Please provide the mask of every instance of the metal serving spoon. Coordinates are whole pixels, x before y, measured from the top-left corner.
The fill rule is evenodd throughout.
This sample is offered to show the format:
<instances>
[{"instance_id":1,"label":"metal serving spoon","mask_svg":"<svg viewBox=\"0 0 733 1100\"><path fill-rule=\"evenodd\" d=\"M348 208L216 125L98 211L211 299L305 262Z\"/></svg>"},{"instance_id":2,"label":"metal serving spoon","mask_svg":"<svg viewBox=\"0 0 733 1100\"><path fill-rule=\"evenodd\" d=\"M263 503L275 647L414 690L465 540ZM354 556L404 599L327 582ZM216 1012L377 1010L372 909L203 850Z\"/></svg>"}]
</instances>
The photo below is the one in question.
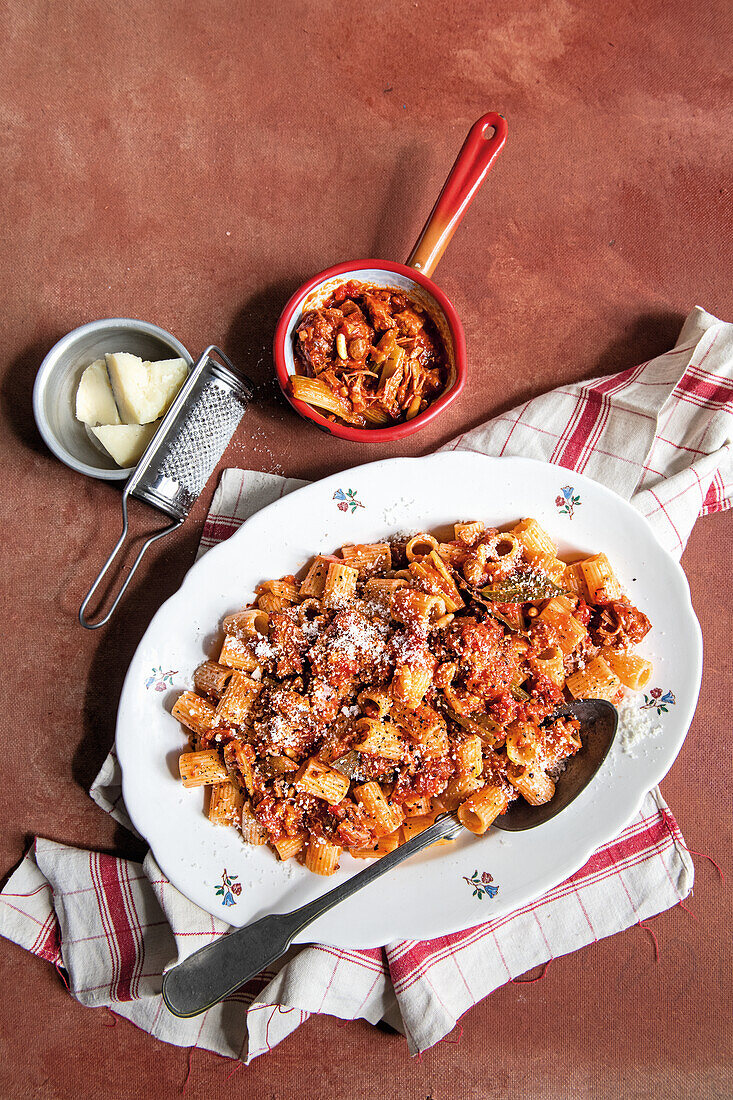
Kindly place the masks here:
<instances>
[{"instance_id":1,"label":"metal serving spoon","mask_svg":"<svg viewBox=\"0 0 733 1100\"><path fill-rule=\"evenodd\" d=\"M455 839L464 828L451 812L442 815L428 828L325 894L289 913L268 915L205 946L165 973L162 985L162 994L167 1007L174 1015L187 1018L200 1014L240 987L285 953L295 936L321 915L392 869L407 858L441 839ZM494 827L507 831L524 831L544 823L566 808L584 789L599 769L613 742L618 724L616 707L604 700L581 700L559 709L553 717L574 716L580 721L583 732L583 747L569 761L556 782L555 794L551 801L538 807L517 801L494 822Z\"/></svg>"}]
</instances>

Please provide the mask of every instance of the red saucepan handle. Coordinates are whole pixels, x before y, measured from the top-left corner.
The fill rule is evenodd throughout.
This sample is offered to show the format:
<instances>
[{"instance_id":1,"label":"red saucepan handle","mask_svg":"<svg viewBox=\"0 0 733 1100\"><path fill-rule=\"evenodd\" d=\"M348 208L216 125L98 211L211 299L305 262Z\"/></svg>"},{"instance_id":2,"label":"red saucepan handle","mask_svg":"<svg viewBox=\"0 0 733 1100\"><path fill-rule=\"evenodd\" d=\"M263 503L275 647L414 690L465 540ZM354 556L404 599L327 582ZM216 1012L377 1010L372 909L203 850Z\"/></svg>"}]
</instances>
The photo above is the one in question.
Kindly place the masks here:
<instances>
[{"instance_id":1,"label":"red saucepan handle","mask_svg":"<svg viewBox=\"0 0 733 1100\"><path fill-rule=\"evenodd\" d=\"M482 117L472 126L434 207L406 263L430 277L434 271L461 220L503 146L507 135L507 123L502 115L492 112Z\"/></svg>"}]
</instances>

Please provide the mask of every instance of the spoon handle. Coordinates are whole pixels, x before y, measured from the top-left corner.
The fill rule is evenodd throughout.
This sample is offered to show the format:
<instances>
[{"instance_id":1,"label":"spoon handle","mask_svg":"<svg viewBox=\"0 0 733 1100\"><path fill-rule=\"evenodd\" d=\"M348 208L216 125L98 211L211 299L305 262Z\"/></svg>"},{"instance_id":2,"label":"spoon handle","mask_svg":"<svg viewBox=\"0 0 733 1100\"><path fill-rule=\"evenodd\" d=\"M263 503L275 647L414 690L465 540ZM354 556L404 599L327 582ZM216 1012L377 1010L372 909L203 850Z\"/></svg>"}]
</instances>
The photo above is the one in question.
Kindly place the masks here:
<instances>
[{"instance_id":1,"label":"spoon handle","mask_svg":"<svg viewBox=\"0 0 733 1100\"><path fill-rule=\"evenodd\" d=\"M285 953L294 937L313 921L414 854L440 839L453 839L463 828L452 814L443 814L425 830L325 894L289 913L268 915L249 925L228 934L202 948L165 973L162 986L162 994L167 1007L176 1016L189 1018L203 1012L240 987Z\"/></svg>"}]
</instances>

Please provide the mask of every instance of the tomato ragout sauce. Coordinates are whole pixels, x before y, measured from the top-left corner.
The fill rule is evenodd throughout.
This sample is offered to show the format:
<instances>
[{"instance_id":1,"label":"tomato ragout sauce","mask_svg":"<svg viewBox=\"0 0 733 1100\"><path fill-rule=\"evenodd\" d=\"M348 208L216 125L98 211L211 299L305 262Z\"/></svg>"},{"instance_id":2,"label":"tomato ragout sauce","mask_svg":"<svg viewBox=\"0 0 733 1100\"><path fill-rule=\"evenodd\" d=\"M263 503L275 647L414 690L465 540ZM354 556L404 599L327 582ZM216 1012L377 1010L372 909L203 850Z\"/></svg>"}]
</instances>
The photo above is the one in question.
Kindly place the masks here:
<instances>
[{"instance_id":1,"label":"tomato ragout sauce","mask_svg":"<svg viewBox=\"0 0 733 1100\"><path fill-rule=\"evenodd\" d=\"M480 834L520 796L535 805L551 800L562 764L581 747L578 721L555 714L571 698L595 697L618 701L624 686L644 686L652 665L629 651L651 628L647 619L623 594L603 553L570 565L559 559L549 537L534 520L521 520L510 533L486 528L482 522L456 523L453 538L443 542L425 533L384 543L343 546L337 555L316 556L302 581L291 575L259 585L253 605L224 619L225 640L217 661L207 661L195 672L195 692L184 692L172 711L191 731L192 750L181 757L180 772L186 786L210 785L209 819L219 824L237 824L248 842L272 845L281 859L296 858L317 874L332 874L344 849L358 857L378 857L428 827L439 813L454 810L467 829Z\"/></svg>"},{"instance_id":2,"label":"tomato ragout sauce","mask_svg":"<svg viewBox=\"0 0 733 1100\"><path fill-rule=\"evenodd\" d=\"M369 285L352 280L337 287L322 305L303 314L294 334L294 349L298 373L290 379L293 395L319 408L327 417L361 427L381 427L410 420L425 410L446 387L448 380L448 364L446 351L435 324L424 308L399 290Z\"/></svg>"}]
</instances>

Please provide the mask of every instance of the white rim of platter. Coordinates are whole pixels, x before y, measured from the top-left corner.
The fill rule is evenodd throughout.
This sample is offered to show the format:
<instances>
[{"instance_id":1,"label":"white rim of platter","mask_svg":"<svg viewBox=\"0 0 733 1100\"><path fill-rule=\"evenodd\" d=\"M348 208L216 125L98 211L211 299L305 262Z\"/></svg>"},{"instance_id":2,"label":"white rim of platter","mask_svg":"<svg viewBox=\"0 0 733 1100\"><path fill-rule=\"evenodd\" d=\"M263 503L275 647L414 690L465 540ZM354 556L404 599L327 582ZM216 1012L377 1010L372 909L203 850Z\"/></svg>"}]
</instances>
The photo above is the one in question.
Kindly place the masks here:
<instances>
[{"instance_id":1,"label":"white rim of platter","mask_svg":"<svg viewBox=\"0 0 733 1100\"><path fill-rule=\"evenodd\" d=\"M179 590L157 612L139 645L126 676L118 712L116 746L123 773L123 796L129 815L172 885L205 911L238 927L267 914L295 909L349 877L365 864L343 854L339 872L325 880L291 860L281 864L270 848L245 845L236 829L212 825L204 815L202 789L184 789L178 777L177 756L188 747L183 730L169 712L181 691L192 687L194 670L200 662L218 654L221 618L251 602L256 583L297 571L316 553L331 553L343 544L376 541L400 534L429 531L474 518L500 528L532 515L549 531L564 558L605 551L629 598L650 617L653 627L638 651L655 663L647 693L633 693L624 711L639 712L649 734L631 750L624 748L623 728L595 780L564 812L538 828L519 834L490 829L482 838L467 833L453 844L421 853L320 918L296 940L352 948L376 947L401 939L422 940L469 928L518 909L569 877L634 818L646 793L664 777L678 754L694 714L702 671L702 642L685 575L637 510L601 484L560 467L520 458L495 458L465 451L379 461L339 473L294 492L256 513L230 538L205 554L188 574ZM491 875L492 891L476 890L472 878Z\"/></svg>"}]
</instances>

